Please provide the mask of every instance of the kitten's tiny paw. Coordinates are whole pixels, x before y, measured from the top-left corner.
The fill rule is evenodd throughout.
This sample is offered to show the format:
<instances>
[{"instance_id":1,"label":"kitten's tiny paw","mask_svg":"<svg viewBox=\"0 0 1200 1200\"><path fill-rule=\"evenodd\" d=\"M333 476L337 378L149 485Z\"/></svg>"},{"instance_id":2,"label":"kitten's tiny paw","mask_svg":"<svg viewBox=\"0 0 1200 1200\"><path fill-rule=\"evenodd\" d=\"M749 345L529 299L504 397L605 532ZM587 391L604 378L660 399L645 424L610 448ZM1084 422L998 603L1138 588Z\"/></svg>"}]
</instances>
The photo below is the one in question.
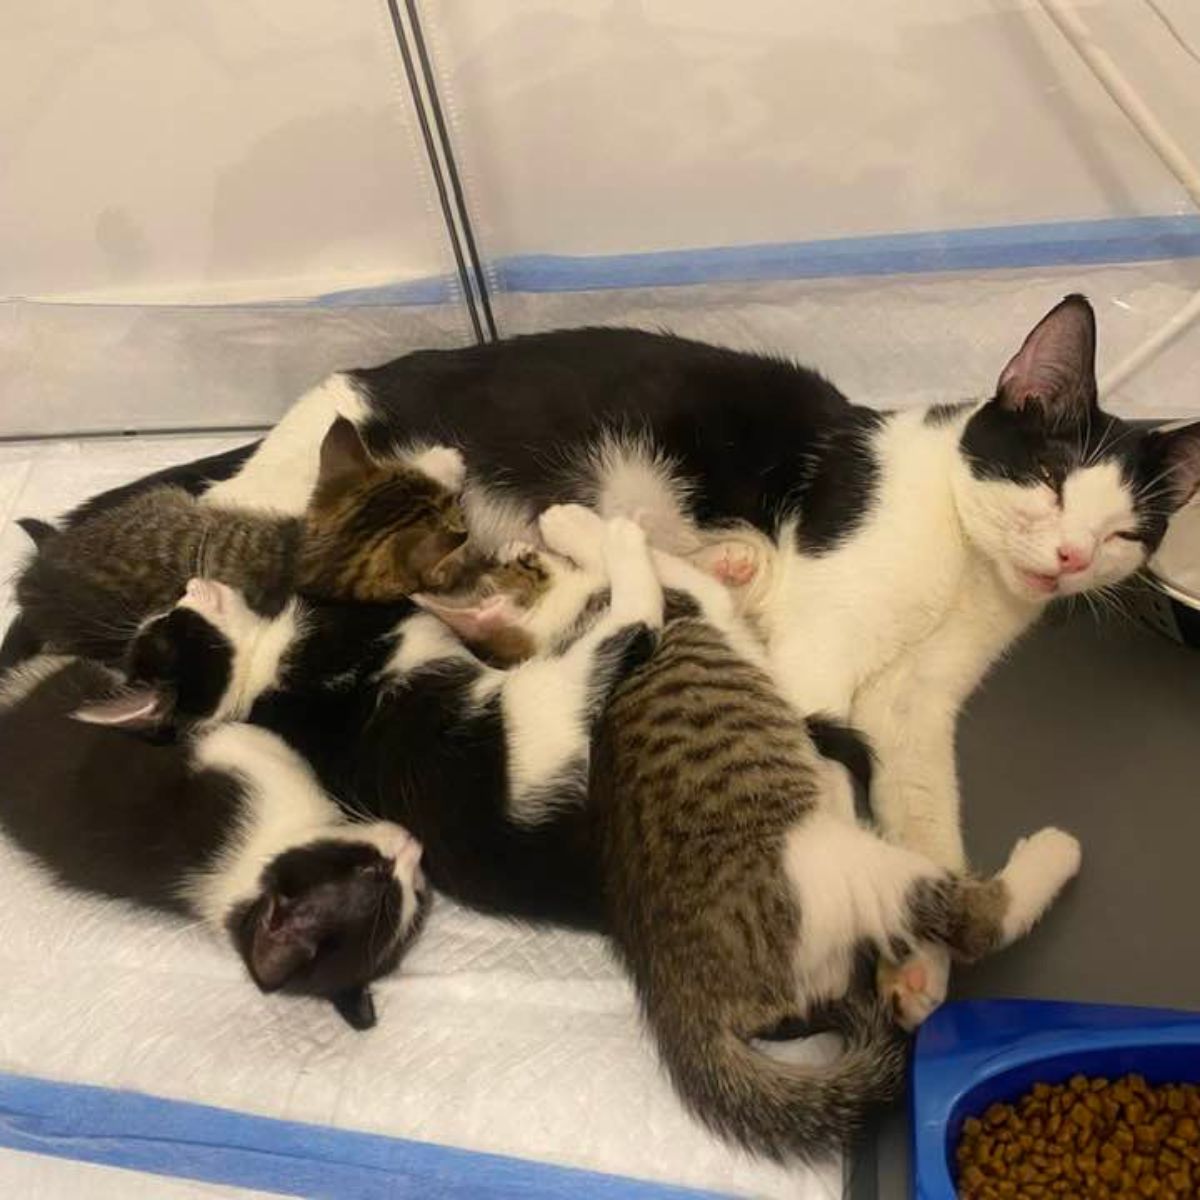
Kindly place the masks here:
<instances>
[{"instance_id":1,"label":"kitten's tiny paw","mask_svg":"<svg viewBox=\"0 0 1200 1200\"><path fill-rule=\"evenodd\" d=\"M466 475L466 465L463 455L458 449L447 446L434 446L414 456L412 465L452 492L461 491Z\"/></svg>"},{"instance_id":2,"label":"kitten's tiny paw","mask_svg":"<svg viewBox=\"0 0 1200 1200\"><path fill-rule=\"evenodd\" d=\"M572 559L581 565L592 565L601 562L604 532L604 520L596 513L580 505L553 505L541 514L538 521L540 532L547 546L554 552Z\"/></svg>"},{"instance_id":3,"label":"kitten's tiny paw","mask_svg":"<svg viewBox=\"0 0 1200 1200\"><path fill-rule=\"evenodd\" d=\"M623 517L616 517L606 521L605 532L606 544L613 550L624 552L636 552L645 550L647 540L645 530L633 520Z\"/></svg>"},{"instance_id":4,"label":"kitten's tiny paw","mask_svg":"<svg viewBox=\"0 0 1200 1200\"><path fill-rule=\"evenodd\" d=\"M898 1025L908 1032L915 1030L944 1002L947 993L950 968L950 955L944 947L925 943L901 964L894 964L881 959L877 972L877 985L880 996L889 1006Z\"/></svg>"},{"instance_id":5,"label":"kitten's tiny paw","mask_svg":"<svg viewBox=\"0 0 1200 1200\"><path fill-rule=\"evenodd\" d=\"M1043 877L1065 883L1079 873L1082 862L1082 851L1080 843L1073 835L1054 827L1046 827L1026 838L1019 840L1012 851L1009 862L1010 867L1033 870Z\"/></svg>"}]
</instances>

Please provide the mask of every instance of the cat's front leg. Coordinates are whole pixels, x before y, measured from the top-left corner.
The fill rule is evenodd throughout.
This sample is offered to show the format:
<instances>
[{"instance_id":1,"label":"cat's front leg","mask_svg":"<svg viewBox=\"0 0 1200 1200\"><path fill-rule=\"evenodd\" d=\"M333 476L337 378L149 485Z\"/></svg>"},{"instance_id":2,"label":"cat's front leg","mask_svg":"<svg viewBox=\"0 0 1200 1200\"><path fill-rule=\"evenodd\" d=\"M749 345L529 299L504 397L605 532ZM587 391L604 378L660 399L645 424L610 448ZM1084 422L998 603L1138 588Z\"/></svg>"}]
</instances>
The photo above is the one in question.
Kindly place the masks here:
<instances>
[{"instance_id":1,"label":"cat's front leg","mask_svg":"<svg viewBox=\"0 0 1200 1200\"><path fill-rule=\"evenodd\" d=\"M853 704L853 723L867 736L877 757L869 801L876 820L887 839L920 853L947 870L960 873L967 868L961 829L959 792L955 759L955 731L961 695L946 682L896 665L860 691Z\"/></svg>"},{"instance_id":2,"label":"cat's front leg","mask_svg":"<svg viewBox=\"0 0 1200 1200\"><path fill-rule=\"evenodd\" d=\"M872 743L878 760L870 797L875 816L888 839L914 849L950 871L961 872L967 867L960 822L960 796L956 766L955 743L958 716L963 704L1000 653L1027 628L1034 616L1030 607L1015 605L996 589L989 573L981 572L968 578L956 605L932 634L908 647L897 659L859 688L853 699L852 719Z\"/></svg>"},{"instance_id":3,"label":"cat's front leg","mask_svg":"<svg viewBox=\"0 0 1200 1200\"><path fill-rule=\"evenodd\" d=\"M548 550L570 559L583 569L599 573L606 572L605 534L606 522L598 513L579 504L560 504L545 509L538 518L539 530Z\"/></svg>"}]
</instances>

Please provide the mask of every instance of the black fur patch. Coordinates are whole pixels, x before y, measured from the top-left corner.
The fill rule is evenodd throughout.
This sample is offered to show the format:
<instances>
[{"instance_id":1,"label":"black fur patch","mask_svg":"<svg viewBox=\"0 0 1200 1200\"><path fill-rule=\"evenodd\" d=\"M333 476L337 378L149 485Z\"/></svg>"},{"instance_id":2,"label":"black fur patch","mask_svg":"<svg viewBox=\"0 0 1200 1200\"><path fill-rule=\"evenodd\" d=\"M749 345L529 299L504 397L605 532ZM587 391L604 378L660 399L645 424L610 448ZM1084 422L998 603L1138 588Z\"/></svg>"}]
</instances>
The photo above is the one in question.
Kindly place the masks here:
<instances>
[{"instance_id":1,"label":"black fur patch","mask_svg":"<svg viewBox=\"0 0 1200 1200\"><path fill-rule=\"evenodd\" d=\"M231 684L234 658L233 648L226 636L199 613L187 608L177 608L150 622L135 639L130 648L127 674L131 683L166 684L174 694L176 715L191 719L203 718L215 712Z\"/></svg>"},{"instance_id":2,"label":"black fur patch","mask_svg":"<svg viewBox=\"0 0 1200 1200\"><path fill-rule=\"evenodd\" d=\"M937 404L930 407L926 412L923 418L923 424L930 427L942 427L951 423L961 414L973 407L973 402L969 401Z\"/></svg>"},{"instance_id":3,"label":"black fur patch","mask_svg":"<svg viewBox=\"0 0 1200 1200\"><path fill-rule=\"evenodd\" d=\"M830 437L814 460L803 490L802 516L797 533L798 544L806 554L819 555L833 550L867 520L874 505L879 475L879 465L872 438L887 420L883 415L858 408Z\"/></svg>"},{"instance_id":4,"label":"black fur patch","mask_svg":"<svg viewBox=\"0 0 1200 1200\"><path fill-rule=\"evenodd\" d=\"M220 771L193 771L184 744L154 744L113 729L72 720L69 715L85 702L106 697L114 688L111 674L92 664L79 660L61 669L12 707L0 711L0 759L5 765L5 784L0 790L0 824L11 839L45 865L60 881L73 887L177 912L185 911L177 889L185 874L208 867L237 821L242 802L238 782Z\"/></svg>"},{"instance_id":5,"label":"black fur patch","mask_svg":"<svg viewBox=\"0 0 1200 1200\"><path fill-rule=\"evenodd\" d=\"M532 828L515 825L508 816L507 755L499 698L480 707L471 693L484 668L461 661L435 663L404 680L376 682L375 675L388 651L388 638L362 639L358 606L316 606L308 626L308 639L289 653L283 688L259 700L250 719L278 732L312 764L325 788L352 811L397 821L424 844L423 868L434 887L464 903L489 912L594 929L601 925L601 890L582 776L563 777L563 793L552 797L555 818ZM353 664L354 645L368 648L362 669ZM323 650L341 645L346 654L329 657ZM342 682L329 684L335 666Z\"/></svg>"},{"instance_id":6,"label":"black fur patch","mask_svg":"<svg viewBox=\"0 0 1200 1200\"><path fill-rule=\"evenodd\" d=\"M814 714L805 719L808 731L819 753L824 757L840 763L850 774L858 791L869 796L874 766L874 753L866 737L858 730L851 726L820 714Z\"/></svg>"},{"instance_id":7,"label":"black fur patch","mask_svg":"<svg viewBox=\"0 0 1200 1200\"><path fill-rule=\"evenodd\" d=\"M39 654L43 647L42 639L35 633L22 613L18 613L6 631L0 646L0 671L4 671Z\"/></svg>"}]
</instances>

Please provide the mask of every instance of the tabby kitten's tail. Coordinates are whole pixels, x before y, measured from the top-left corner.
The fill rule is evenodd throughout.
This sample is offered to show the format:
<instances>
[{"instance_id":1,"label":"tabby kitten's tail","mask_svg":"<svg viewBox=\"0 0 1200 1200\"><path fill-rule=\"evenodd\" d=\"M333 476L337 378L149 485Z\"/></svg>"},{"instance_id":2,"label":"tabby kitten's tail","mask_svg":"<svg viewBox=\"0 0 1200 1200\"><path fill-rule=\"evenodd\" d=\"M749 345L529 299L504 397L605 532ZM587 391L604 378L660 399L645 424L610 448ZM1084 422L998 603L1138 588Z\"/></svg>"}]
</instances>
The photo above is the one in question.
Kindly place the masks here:
<instances>
[{"instance_id":1,"label":"tabby kitten's tail","mask_svg":"<svg viewBox=\"0 0 1200 1200\"><path fill-rule=\"evenodd\" d=\"M762 1052L736 1034L716 1010L698 1011L695 992L666 989L646 1011L664 1062L681 1097L696 1116L718 1133L753 1151L780 1161L795 1157L818 1162L850 1143L871 1106L893 1102L901 1093L905 1077L906 1043L883 1004L873 995L852 996L828 1009L829 1026L842 1036L844 1047L836 1060L826 1065L790 1063Z\"/></svg>"}]
</instances>

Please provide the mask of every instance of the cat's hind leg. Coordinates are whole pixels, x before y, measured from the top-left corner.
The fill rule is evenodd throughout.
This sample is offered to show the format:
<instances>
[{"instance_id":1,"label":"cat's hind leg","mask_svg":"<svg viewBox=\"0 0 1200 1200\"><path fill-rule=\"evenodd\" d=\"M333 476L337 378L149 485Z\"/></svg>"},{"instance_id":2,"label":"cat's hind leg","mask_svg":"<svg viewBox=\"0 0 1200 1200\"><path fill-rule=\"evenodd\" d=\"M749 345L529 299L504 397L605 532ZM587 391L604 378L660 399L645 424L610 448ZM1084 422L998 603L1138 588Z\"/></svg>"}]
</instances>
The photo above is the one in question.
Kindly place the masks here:
<instances>
[{"instance_id":1,"label":"cat's hind leg","mask_svg":"<svg viewBox=\"0 0 1200 1200\"><path fill-rule=\"evenodd\" d=\"M919 943L912 946L900 939L891 944L887 953L880 956L876 979L877 990L900 1027L911 1032L921 1025L944 1001L947 995L952 957L945 946L933 942Z\"/></svg>"},{"instance_id":2,"label":"cat's hind leg","mask_svg":"<svg viewBox=\"0 0 1200 1200\"><path fill-rule=\"evenodd\" d=\"M1058 829L1046 828L1016 844L1004 869L989 879L943 877L922 879L914 885L908 898L908 925L917 939L910 947L902 937L884 947L876 980L881 996L889 1002L900 1025L914 1029L944 1000L952 957L970 962L1003 948L1027 934L1079 870L1082 855L1077 839Z\"/></svg>"}]
</instances>

